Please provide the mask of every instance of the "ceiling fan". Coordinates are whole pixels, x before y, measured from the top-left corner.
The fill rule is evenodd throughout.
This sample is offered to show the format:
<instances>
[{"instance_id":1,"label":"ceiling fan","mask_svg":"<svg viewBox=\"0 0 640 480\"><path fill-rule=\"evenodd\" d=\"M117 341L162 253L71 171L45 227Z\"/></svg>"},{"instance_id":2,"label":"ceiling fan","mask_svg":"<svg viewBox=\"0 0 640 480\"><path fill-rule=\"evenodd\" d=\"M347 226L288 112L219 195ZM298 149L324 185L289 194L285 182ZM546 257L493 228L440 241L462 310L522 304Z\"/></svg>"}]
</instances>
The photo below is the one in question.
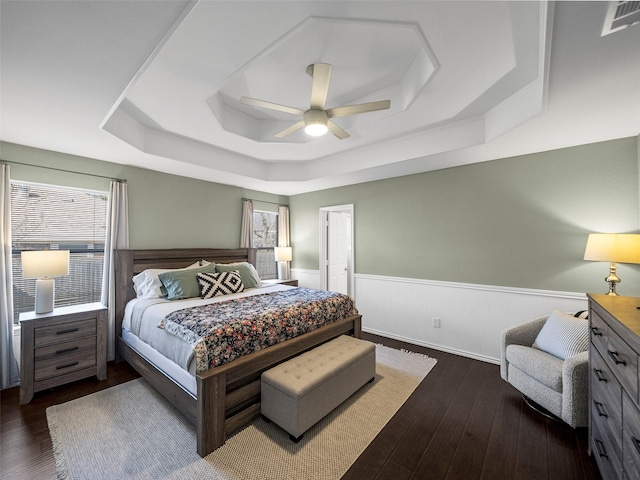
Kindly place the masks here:
<instances>
[{"instance_id":1,"label":"ceiling fan","mask_svg":"<svg viewBox=\"0 0 640 480\"><path fill-rule=\"evenodd\" d=\"M304 127L307 134L314 136L324 135L329 130L340 139L345 139L351 136L347 132L330 119L337 117L341 117L386 109L390 109L390 100L386 100L325 109L325 105L332 71L332 64L316 63L308 66L305 72L312 77L312 82L310 108L305 110L243 96L240 100L243 104L259 107L301 116L304 118L276 134L275 138L282 138Z\"/></svg>"}]
</instances>

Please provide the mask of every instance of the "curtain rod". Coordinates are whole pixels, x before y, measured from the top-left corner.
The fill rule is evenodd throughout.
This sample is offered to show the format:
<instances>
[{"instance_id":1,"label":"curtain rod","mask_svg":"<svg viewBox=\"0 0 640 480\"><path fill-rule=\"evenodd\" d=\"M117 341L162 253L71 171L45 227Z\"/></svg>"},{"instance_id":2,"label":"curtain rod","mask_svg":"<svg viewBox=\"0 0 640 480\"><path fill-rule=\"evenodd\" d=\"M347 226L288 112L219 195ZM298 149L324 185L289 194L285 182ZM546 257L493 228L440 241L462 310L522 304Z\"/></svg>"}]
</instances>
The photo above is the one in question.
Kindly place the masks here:
<instances>
[{"instance_id":1,"label":"curtain rod","mask_svg":"<svg viewBox=\"0 0 640 480\"><path fill-rule=\"evenodd\" d=\"M288 207L290 205L275 202L260 200L243 197L242 200L243 201L248 200L257 202L264 203L272 204L280 206L286 206Z\"/></svg>"},{"instance_id":2,"label":"curtain rod","mask_svg":"<svg viewBox=\"0 0 640 480\"><path fill-rule=\"evenodd\" d=\"M95 177L109 179L118 182L125 183L128 181L125 179L121 179L113 177L106 176L88 173L62 169L58 168L45 166L26 163L8 160L2 160L2 163L16 164L20 165L33 167L46 169L68 173Z\"/></svg>"}]
</instances>

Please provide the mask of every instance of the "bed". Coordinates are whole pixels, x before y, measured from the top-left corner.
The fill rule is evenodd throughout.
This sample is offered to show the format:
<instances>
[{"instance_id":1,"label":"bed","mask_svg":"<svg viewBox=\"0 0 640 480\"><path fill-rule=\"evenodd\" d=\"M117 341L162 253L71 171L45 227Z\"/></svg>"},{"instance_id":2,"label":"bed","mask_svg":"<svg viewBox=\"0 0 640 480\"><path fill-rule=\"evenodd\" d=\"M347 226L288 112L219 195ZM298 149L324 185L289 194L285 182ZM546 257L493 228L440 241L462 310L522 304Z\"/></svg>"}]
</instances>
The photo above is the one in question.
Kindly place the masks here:
<instances>
[{"instance_id":1,"label":"bed","mask_svg":"<svg viewBox=\"0 0 640 480\"><path fill-rule=\"evenodd\" d=\"M127 304L136 297L131 277L147 269L168 268L182 268L190 264L204 260L218 264L245 262L255 263L255 251L251 249L213 249L194 248L186 249L115 250L116 269L115 308L117 348L117 358L128 362L159 392L197 427L197 452L203 457L222 445L228 435L260 415L260 376L263 371L343 334L361 337L361 316L357 314L346 316L312 331L244 356L219 366L195 374L195 394L171 377L167 370L158 367L143 354L141 350L123 340L123 321Z\"/></svg>"}]
</instances>

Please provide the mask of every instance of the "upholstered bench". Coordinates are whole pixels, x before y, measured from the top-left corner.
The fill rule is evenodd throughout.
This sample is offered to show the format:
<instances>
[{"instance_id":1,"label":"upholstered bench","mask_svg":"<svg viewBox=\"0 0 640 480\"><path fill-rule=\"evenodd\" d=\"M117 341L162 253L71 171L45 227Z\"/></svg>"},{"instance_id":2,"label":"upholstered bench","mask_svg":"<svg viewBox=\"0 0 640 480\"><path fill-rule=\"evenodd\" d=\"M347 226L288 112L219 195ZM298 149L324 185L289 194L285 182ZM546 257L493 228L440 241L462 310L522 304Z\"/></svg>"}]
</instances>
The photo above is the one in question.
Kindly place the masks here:
<instances>
[{"instance_id":1,"label":"upholstered bench","mask_svg":"<svg viewBox=\"0 0 640 480\"><path fill-rule=\"evenodd\" d=\"M343 335L274 367L261 375L261 412L264 417L274 422L288 432L293 441L299 441L307 430L348 398L365 384L373 380L375 375L375 345L369 342Z\"/></svg>"}]
</instances>

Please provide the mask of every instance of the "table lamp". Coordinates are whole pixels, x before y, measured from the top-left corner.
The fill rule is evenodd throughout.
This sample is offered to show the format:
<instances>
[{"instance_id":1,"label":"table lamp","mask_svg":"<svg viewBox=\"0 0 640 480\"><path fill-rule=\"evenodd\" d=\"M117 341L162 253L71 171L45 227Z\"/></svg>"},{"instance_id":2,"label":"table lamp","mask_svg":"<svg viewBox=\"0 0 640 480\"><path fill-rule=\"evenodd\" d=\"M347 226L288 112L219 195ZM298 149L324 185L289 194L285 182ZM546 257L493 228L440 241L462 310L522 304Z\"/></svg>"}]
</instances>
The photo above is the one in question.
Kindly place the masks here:
<instances>
[{"instance_id":1,"label":"table lamp","mask_svg":"<svg viewBox=\"0 0 640 480\"><path fill-rule=\"evenodd\" d=\"M35 311L37 314L51 312L54 307L54 290L55 284L54 279L49 277L61 276L69 274L69 250L43 250L41 251L22 251L21 255L23 278L37 278L36 282L35 299Z\"/></svg>"},{"instance_id":2,"label":"table lamp","mask_svg":"<svg viewBox=\"0 0 640 480\"><path fill-rule=\"evenodd\" d=\"M290 278L290 272L289 263L292 259L292 247L275 247L274 250L275 259L278 264L278 279L286 279Z\"/></svg>"},{"instance_id":3,"label":"table lamp","mask_svg":"<svg viewBox=\"0 0 640 480\"><path fill-rule=\"evenodd\" d=\"M605 280L609 285L609 290L608 295L617 296L616 289L616 284L622 281L616 274L616 263L623 263L640 264L640 235L636 234L603 234L589 234L585 250L584 260L610 262L609 273Z\"/></svg>"}]
</instances>

